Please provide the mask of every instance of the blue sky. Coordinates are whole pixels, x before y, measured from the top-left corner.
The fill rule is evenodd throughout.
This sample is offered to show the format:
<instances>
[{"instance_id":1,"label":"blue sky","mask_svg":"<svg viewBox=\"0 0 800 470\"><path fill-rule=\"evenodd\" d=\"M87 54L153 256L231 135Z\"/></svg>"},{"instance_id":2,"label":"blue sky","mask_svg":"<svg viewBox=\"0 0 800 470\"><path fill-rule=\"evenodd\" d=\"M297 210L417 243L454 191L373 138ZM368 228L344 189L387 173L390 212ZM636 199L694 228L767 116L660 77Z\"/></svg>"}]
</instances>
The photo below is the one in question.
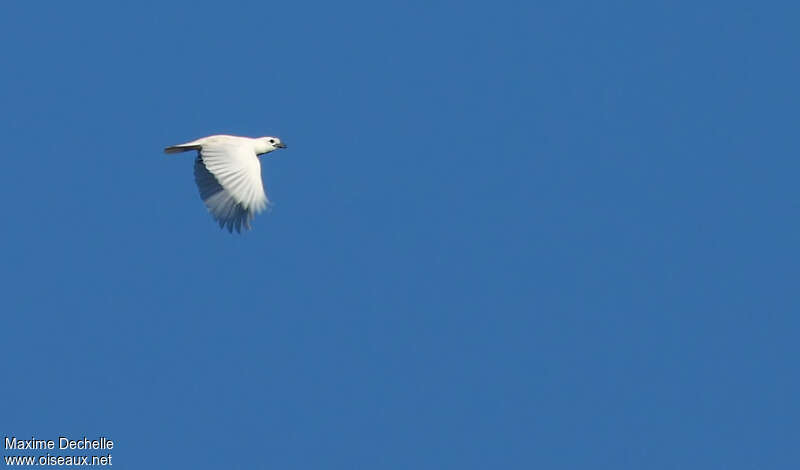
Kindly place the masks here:
<instances>
[{"instance_id":1,"label":"blue sky","mask_svg":"<svg viewBox=\"0 0 800 470\"><path fill-rule=\"evenodd\" d=\"M0 432L24 438L107 437L115 440L114 464L123 468L306 468L779 469L800 465L798 344L799 218L797 7L789 2L433 2L335 2L114 4L93 2L55 4L7 3L0 7L2 196L7 208L0 240L3 350ZM217 229L194 187L191 155L164 156L162 147L215 133L280 136L290 147L261 160L267 191L275 207L254 221L254 230L239 237Z\"/></svg>"}]
</instances>

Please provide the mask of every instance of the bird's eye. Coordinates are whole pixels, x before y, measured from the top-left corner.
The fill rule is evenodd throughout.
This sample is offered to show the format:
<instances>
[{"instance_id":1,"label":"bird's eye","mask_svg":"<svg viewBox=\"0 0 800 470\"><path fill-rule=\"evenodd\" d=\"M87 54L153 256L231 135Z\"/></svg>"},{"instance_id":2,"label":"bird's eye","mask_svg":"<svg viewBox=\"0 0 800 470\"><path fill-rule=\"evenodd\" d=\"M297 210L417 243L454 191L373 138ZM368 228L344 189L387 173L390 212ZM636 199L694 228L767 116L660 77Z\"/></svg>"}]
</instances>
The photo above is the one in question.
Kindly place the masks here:
<instances>
[{"instance_id":1,"label":"bird's eye","mask_svg":"<svg viewBox=\"0 0 800 470\"><path fill-rule=\"evenodd\" d=\"M269 142L271 143L275 143L275 140L274 139L270 139Z\"/></svg>"}]
</instances>

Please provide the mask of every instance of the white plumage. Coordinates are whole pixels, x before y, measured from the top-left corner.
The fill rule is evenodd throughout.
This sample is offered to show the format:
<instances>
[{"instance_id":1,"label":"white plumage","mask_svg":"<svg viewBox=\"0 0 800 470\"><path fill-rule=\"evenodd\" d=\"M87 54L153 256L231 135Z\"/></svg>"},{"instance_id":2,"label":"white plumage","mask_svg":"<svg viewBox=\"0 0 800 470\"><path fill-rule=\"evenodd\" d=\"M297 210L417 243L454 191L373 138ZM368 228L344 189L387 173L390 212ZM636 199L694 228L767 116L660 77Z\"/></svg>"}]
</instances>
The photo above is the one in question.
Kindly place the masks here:
<instances>
[{"instance_id":1,"label":"white plumage","mask_svg":"<svg viewBox=\"0 0 800 470\"><path fill-rule=\"evenodd\" d=\"M251 138L225 135L214 135L189 142L165 148L167 154L196 150L198 154L194 167L195 180L201 197L211 214L221 227L227 227L229 232L251 229L250 223L256 214L264 210L269 203L263 187L260 164L258 156L287 146L276 137Z\"/></svg>"}]
</instances>

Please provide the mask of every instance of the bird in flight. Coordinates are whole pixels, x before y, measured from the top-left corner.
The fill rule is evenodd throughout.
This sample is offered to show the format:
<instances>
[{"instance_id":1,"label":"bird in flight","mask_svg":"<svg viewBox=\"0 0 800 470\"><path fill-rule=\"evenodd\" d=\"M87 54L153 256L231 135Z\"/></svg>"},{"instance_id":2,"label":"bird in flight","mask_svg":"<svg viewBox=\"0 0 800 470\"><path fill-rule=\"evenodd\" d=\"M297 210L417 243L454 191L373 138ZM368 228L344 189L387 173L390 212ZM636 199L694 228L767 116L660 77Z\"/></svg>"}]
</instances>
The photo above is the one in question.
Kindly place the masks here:
<instances>
[{"instance_id":1,"label":"bird in flight","mask_svg":"<svg viewBox=\"0 0 800 470\"><path fill-rule=\"evenodd\" d=\"M278 137L264 137L254 138L224 135L213 135L185 143L166 147L163 152L170 154L194 150L199 151L194 166L195 181L198 187L201 198L211 214L221 227L226 227L229 232L247 230L251 228L250 223L256 214L264 210L269 203L262 183L260 162L258 156L287 147Z\"/></svg>"}]
</instances>

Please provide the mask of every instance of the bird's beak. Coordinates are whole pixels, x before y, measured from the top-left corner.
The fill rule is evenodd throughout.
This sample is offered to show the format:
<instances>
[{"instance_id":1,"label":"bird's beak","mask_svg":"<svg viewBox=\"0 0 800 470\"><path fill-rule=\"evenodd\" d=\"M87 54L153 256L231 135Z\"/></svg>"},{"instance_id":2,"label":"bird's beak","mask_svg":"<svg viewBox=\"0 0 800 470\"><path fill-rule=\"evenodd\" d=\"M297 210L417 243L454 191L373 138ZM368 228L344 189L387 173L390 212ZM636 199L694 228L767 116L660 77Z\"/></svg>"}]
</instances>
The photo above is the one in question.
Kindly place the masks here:
<instances>
[{"instance_id":1,"label":"bird's beak","mask_svg":"<svg viewBox=\"0 0 800 470\"><path fill-rule=\"evenodd\" d=\"M280 143L276 145L276 148L282 148L280 149L287 148L286 144L282 143Z\"/></svg>"}]
</instances>

